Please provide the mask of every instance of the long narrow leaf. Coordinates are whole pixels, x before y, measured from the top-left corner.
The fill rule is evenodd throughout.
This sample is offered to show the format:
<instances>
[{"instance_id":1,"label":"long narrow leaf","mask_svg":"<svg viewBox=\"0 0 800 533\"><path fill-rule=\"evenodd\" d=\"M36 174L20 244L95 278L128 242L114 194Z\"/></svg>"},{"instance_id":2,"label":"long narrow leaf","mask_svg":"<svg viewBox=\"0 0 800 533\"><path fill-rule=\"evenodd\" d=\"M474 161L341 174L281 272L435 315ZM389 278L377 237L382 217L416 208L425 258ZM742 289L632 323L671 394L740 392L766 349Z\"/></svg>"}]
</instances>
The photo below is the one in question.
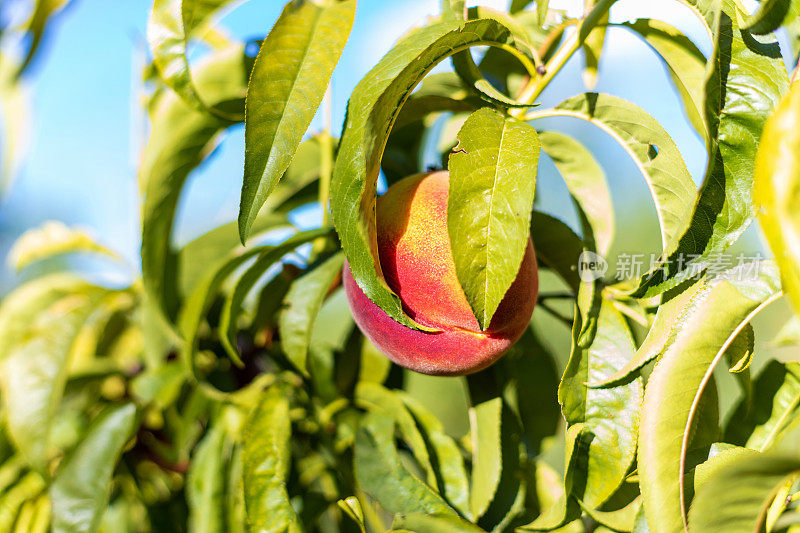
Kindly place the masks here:
<instances>
[{"instance_id":1,"label":"long narrow leaf","mask_svg":"<svg viewBox=\"0 0 800 533\"><path fill-rule=\"evenodd\" d=\"M239 217L239 233L243 243L247 238L251 227L259 211L289 165L322 99L335 66L347 41L354 19L357 0L341 0L325 3L304 0L288 2L275 25L263 43L254 65L248 88L245 110L245 165Z\"/></svg>"}]
</instances>

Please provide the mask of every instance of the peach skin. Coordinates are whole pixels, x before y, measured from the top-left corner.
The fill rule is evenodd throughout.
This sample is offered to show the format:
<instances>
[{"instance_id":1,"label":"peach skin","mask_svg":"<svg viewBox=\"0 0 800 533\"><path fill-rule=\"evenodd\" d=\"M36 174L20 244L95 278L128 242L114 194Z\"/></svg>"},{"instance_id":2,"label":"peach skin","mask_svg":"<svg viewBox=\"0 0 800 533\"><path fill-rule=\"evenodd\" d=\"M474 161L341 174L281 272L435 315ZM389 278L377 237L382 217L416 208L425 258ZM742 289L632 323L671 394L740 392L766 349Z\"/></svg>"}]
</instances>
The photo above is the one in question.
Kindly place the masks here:
<instances>
[{"instance_id":1,"label":"peach skin","mask_svg":"<svg viewBox=\"0 0 800 533\"><path fill-rule=\"evenodd\" d=\"M365 336L386 356L399 365L424 374L454 376L470 374L489 366L506 352L520 337L529 323L538 294L538 271L532 244L529 240L518 274L494 315L488 329L481 331L458 281L447 228L447 210L449 174L445 171L410 176L396 183L378 199L376 211L378 250L382 270L387 284L399 296L407 314L419 323L440 330L432 333L407 328L391 318L365 295L355 281L346 261L343 268L343 283L346 296L356 323Z\"/></svg>"}]
</instances>

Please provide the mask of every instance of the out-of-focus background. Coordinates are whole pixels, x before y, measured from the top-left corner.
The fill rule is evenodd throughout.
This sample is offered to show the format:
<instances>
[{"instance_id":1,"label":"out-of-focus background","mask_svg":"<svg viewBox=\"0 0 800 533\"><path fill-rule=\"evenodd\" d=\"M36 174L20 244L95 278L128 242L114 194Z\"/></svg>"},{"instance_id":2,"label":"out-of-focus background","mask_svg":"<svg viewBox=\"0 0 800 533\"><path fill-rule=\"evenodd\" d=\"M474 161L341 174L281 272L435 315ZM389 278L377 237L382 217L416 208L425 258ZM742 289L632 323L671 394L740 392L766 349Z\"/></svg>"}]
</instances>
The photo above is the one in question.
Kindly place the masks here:
<instances>
[{"instance_id":1,"label":"out-of-focus background","mask_svg":"<svg viewBox=\"0 0 800 533\"><path fill-rule=\"evenodd\" d=\"M127 283L137 274L140 241L136 176L139 153L146 139L147 119L142 106L142 69L147 61L145 28L151 0L74 0L55 22L44 48L23 80L30 101L26 129L14 131L14 141L24 146L25 156L12 184L0 201L0 250L5 257L13 241L25 230L52 219L88 227L98 240L122 254L132 266L129 271L104 262L80 265L110 283ZM665 127L677 144L696 183L702 179L706 163L705 147L687 120L665 68L645 44L623 28L612 27L608 30L595 91L611 93L643 107ZM408 28L439 12L440 0L360 0L352 33L332 80L333 133L340 131L348 96L357 82ZM588 143L607 174L617 213L617 236L610 258L622 253L659 253L657 219L644 181L623 150L602 132L586 124L565 119L554 125ZM244 152L244 131L242 125L231 130L213 158L193 174L187 193L181 199L177 238L186 240L236 217L240 192ZM622 0L611 9L612 23L652 16L667 21L691 37L705 54L712 47L699 21L687 8L674 1L647 2ZM245 39L266 35L279 15L283 2L255 0L240 4L224 16L221 23L232 36ZM540 169L537 205L575 226L575 219L567 192L552 163L543 154ZM541 98L542 106L552 106L567 97L587 90L582 81L583 56L578 52ZM768 339L786 319L786 308L775 307L759 319ZM750 228L732 253L763 252L757 228ZM23 280L4 263L0 268L0 295ZM578 17L583 8L583 0L551 0L551 5ZM26 17L20 9L29 2L12 2L4 7L3 17ZM314 224L318 214L311 211L296 214L300 224ZM486 0L466 4L505 8L508 0ZM318 116L310 127L313 132L322 126ZM789 58L786 36L781 36L784 53ZM755 1L744 2L753 10ZM449 61L438 68L450 69Z\"/></svg>"}]
</instances>

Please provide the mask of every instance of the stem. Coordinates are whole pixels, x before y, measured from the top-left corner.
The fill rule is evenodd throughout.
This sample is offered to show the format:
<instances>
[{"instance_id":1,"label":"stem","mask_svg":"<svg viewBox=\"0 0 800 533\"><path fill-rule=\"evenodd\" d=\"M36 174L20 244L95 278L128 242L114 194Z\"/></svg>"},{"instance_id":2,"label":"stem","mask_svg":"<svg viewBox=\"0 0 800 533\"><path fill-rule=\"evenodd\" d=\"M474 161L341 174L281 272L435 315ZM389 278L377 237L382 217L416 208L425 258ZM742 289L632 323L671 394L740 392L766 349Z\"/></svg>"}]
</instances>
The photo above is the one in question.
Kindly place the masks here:
<instances>
[{"instance_id":1,"label":"stem","mask_svg":"<svg viewBox=\"0 0 800 533\"><path fill-rule=\"evenodd\" d=\"M608 11L615 0L602 0L597 2L591 11L585 15L578 26L546 64L546 71L537 83L531 83L519 98L530 105L535 101L572 56L581 46L592 29L597 26L599 21Z\"/></svg>"},{"instance_id":2,"label":"stem","mask_svg":"<svg viewBox=\"0 0 800 533\"><path fill-rule=\"evenodd\" d=\"M577 29L569 36L567 40L556 52L546 64L546 70L544 74L536 83L532 83L520 97L521 100L528 103L532 103L540 96L543 91L556 75L563 67L572 55L580 48L579 32Z\"/></svg>"}]
</instances>

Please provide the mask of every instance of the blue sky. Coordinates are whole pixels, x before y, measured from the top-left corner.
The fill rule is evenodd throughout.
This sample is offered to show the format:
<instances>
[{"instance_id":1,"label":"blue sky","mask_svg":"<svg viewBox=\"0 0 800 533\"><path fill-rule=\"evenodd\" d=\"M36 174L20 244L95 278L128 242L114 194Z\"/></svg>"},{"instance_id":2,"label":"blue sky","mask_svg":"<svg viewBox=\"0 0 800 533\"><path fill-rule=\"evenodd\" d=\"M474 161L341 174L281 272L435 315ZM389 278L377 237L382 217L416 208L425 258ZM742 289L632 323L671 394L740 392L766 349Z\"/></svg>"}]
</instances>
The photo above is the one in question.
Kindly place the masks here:
<instances>
[{"instance_id":1,"label":"blue sky","mask_svg":"<svg viewBox=\"0 0 800 533\"><path fill-rule=\"evenodd\" d=\"M31 136L27 158L8 196L0 204L0 249L4 254L13 239L26 229L52 219L89 227L100 241L120 252L134 264L138 264L139 228L136 189L136 163L142 140L144 116L136 101L141 68L146 48L144 37L149 0L76 0L61 19L27 80L32 100ZM610 29L596 91L609 92L638 104L660 121L675 139L695 180L701 179L705 164L705 148L689 126L663 67L657 62L649 49L624 29ZM439 0L360 0L353 32L333 79L334 124L341 124L348 95L358 81L409 27L438 12ZM233 128L213 159L196 172L182 200L178 223L178 238L186 239L236 217L243 164L243 127ZM607 172L618 211L625 205L651 203L644 181L622 150L601 133L583 124L566 121L553 124L596 147L600 163ZM660 9L636 0L621 0L611 12L614 22L652 15L671 22L692 36L703 51L709 50L698 21L676 3L659 3ZM276 19L284 2L256 0L244 3L222 20L232 35L246 39L267 33ZM540 197L546 210L572 220L564 188L549 161L542 162ZM584 91L580 75L582 57L578 54L541 98L544 105L554 105L564 98ZM0 289L14 283L14 277L3 264ZM583 1L555 1L551 4L578 10ZM644 231L655 230L655 215L640 221ZM494 0L480 4L502 6L506 0ZM318 130L318 120L311 127Z\"/></svg>"}]
</instances>

